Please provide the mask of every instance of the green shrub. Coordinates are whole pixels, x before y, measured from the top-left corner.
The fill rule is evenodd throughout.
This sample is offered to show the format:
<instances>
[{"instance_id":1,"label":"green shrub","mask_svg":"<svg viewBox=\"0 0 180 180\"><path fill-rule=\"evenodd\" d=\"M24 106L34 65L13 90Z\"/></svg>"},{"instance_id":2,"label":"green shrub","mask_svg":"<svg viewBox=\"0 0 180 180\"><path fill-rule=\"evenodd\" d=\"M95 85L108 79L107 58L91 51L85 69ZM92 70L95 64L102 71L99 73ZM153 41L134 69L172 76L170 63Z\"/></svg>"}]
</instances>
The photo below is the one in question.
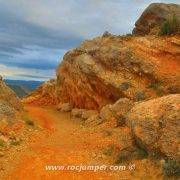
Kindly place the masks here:
<instances>
[{"instance_id":1,"label":"green shrub","mask_svg":"<svg viewBox=\"0 0 180 180\"><path fill-rule=\"evenodd\" d=\"M150 154L150 156L154 159L160 159L161 157L160 153L156 151L152 151Z\"/></svg>"},{"instance_id":2,"label":"green shrub","mask_svg":"<svg viewBox=\"0 0 180 180\"><path fill-rule=\"evenodd\" d=\"M0 147L4 147L5 146L5 142L4 141L0 139Z\"/></svg>"},{"instance_id":3,"label":"green shrub","mask_svg":"<svg viewBox=\"0 0 180 180\"><path fill-rule=\"evenodd\" d=\"M145 93L140 91L138 91L135 93L135 97L136 101L141 101L146 99Z\"/></svg>"},{"instance_id":4,"label":"green shrub","mask_svg":"<svg viewBox=\"0 0 180 180\"><path fill-rule=\"evenodd\" d=\"M34 122L31 120L29 119L25 121L27 125L32 126L34 126Z\"/></svg>"},{"instance_id":5,"label":"green shrub","mask_svg":"<svg viewBox=\"0 0 180 180\"><path fill-rule=\"evenodd\" d=\"M161 27L160 31L160 35L168 35L172 34L177 33L180 31L180 23L175 15L173 15L173 16L164 21L164 22Z\"/></svg>"},{"instance_id":6,"label":"green shrub","mask_svg":"<svg viewBox=\"0 0 180 180\"><path fill-rule=\"evenodd\" d=\"M147 151L141 148L137 148L135 152L135 154L137 157L138 158L143 159L148 157L148 155Z\"/></svg>"},{"instance_id":7,"label":"green shrub","mask_svg":"<svg viewBox=\"0 0 180 180\"><path fill-rule=\"evenodd\" d=\"M16 146L20 145L21 142L19 141L14 140L10 142L11 145Z\"/></svg>"},{"instance_id":8,"label":"green shrub","mask_svg":"<svg viewBox=\"0 0 180 180\"><path fill-rule=\"evenodd\" d=\"M160 97L164 95L164 94L163 90L159 89L156 91L156 95Z\"/></svg>"},{"instance_id":9,"label":"green shrub","mask_svg":"<svg viewBox=\"0 0 180 180\"><path fill-rule=\"evenodd\" d=\"M33 126L35 125L33 119L32 121L26 113L23 117L24 122L25 120L26 125Z\"/></svg>"},{"instance_id":10,"label":"green shrub","mask_svg":"<svg viewBox=\"0 0 180 180\"><path fill-rule=\"evenodd\" d=\"M180 165L177 161L170 159L166 160L166 161L163 166L163 171L166 176L176 175L179 176L180 174Z\"/></svg>"},{"instance_id":11,"label":"green shrub","mask_svg":"<svg viewBox=\"0 0 180 180\"><path fill-rule=\"evenodd\" d=\"M131 84L130 82L124 82L120 84L120 89L121 91L125 91L130 88Z\"/></svg>"},{"instance_id":12,"label":"green shrub","mask_svg":"<svg viewBox=\"0 0 180 180\"><path fill-rule=\"evenodd\" d=\"M159 89L159 88L162 84L162 82L161 82L157 80L153 82L147 87L155 90Z\"/></svg>"}]
</instances>

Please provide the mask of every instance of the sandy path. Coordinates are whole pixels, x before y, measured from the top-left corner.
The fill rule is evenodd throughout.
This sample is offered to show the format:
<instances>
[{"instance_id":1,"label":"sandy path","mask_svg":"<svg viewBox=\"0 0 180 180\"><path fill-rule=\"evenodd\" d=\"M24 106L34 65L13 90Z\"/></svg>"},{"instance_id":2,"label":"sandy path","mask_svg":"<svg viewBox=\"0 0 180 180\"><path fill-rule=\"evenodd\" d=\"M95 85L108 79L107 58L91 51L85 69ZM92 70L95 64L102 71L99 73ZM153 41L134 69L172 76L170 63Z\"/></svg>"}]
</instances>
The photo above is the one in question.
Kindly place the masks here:
<instances>
[{"instance_id":1,"label":"sandy path","mask_svg":"<svg viewBox=\"0 0 180 180\"><path fill-rule=\"evenodd\" d=\"M95 173L91 171L76 172L74 171L49 171L45 170L45 165L78 165L83 164L88 165L97 164L92 157L92 153L94 150L93 140L90 138L90 134L86 134L82 127L80 122L71 120L69 114L58 113L54 110L50 108L44 108L38 107L26 106L26 109L34 120L44 129L39 132L33 134L29 143L29 147L27 151L21 152L20 156L20 160L15 168L6 179L13 180L35 180L44 179L42 180L51 179L55 180L58 179L68 180L75 179L114 179L110 173L106 172L99 172L101 171Z\"/></svg>"}]
</instances>

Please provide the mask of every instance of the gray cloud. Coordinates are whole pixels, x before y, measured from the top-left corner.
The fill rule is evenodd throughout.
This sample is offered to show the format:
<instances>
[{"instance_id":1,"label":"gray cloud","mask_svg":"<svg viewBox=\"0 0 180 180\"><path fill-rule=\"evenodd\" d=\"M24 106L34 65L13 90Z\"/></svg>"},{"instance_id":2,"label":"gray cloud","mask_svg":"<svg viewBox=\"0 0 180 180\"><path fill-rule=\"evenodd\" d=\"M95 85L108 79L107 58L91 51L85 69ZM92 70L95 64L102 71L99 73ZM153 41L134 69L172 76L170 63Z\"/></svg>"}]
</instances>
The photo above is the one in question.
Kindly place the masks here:
<instances>
[{"instance_id":1,"label":"gray cloud","mask_svg":"<svg viewBox=\"0 0 180 180\"><path fill-rule=\"evenodd\" d=\"M84 39L88 39L101 34L107 30L115 34L125 34L131 32L137 19L143 11L149 4L154 2L177 3L180 1L176 0L164 0L160 1L154 0L75 0L32 0L28 1L22 0L14 0L8 1L0 0L0 64L12 67L17 67L26 69L30 69L45 70L52 70L56 67L63 55L67 50L76 46Z\"/></svg>"}]
</instances>

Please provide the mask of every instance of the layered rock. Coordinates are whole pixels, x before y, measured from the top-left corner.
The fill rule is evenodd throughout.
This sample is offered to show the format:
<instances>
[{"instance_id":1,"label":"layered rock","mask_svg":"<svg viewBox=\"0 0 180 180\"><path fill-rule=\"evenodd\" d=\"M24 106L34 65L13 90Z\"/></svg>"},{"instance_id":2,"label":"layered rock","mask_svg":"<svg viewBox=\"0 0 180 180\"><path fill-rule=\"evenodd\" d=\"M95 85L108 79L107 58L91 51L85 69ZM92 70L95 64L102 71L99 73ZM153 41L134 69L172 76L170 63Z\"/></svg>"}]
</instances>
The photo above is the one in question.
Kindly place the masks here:
<instances>
[{"instance_id":1,"label":"layered rock","mask_svg":"<svg viewBox=\"0 0 180 180\"><path fill-rule=\"evenodd\" d=\"M20 100L16 95L3 81L2 77L0 77L0 121L4 119L7 119L12 121L13 120L14 120L17 110L18 111L22 110L22 106Z\"/></svg>"},{"instance_id":2,"label":"layered rock","mask_svg":"<svg viewBox=\"0 0 180 180\"><path fill-rule=\"evenodd\" d=\"M161 29L163 28L164 23L171 21L173 24L172 25L174 29L172 29L173 33L180 33L180 5L174 4L155 3L153 3L148 6L140 17L137 21L135 25L135 27L133 31L133 34L138 35L157 35L161 33Z\"/></svg>"},{"instance_id":3,"label":"layered rock","mask_svg":"<svg viewBox=\"0 0 180 180\"><path fill-rule=\"evenodd\" d=\"M29 104L40 105L52 105L57 104L56 91L56 80L52 79L48 81L39 86L36 90L31 93L25 98L24 98L22 102Z\"/></svg>"},{"instance_id":4,"label":"layered rock","mask_svg":"<svg viewBox=\"0 0 180 180\"><path fill-rule=\"evenodd\" d=\"M119 99L125 97L135 101L145 100L172 93L178 93L180 83L178 78L179 74L178 69L180 68L179 57L179 35L168 37L155 37L151 36L143 37L119 36L107 35L109 36L99 37L92 40L83 42L79 47L68 52L64 57L62 62L57 69L57 99L61 102L68 102L78 108L97 109L101 109L104 105L113 103Z\"/></svg>"}]
</instances>

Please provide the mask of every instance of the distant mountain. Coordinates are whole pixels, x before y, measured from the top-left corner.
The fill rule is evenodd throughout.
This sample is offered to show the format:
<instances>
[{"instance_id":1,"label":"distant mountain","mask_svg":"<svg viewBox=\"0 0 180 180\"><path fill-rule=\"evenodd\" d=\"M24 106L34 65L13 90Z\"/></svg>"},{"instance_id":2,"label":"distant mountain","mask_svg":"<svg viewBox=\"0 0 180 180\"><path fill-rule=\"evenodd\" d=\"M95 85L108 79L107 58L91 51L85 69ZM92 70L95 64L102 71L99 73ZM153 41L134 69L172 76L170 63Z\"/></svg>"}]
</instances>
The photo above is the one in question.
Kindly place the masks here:
<instances>
[{"instance_id":1,"label":"distant mountain","mask_svg":"<svg viewBox=\"0 0 180 180\"><path fill-rule=\"evenodd\" d=\"M31 92L29 90L22 86L18 85L11 84L7 84L7 86L11 88L17 95L19 97L23 97L29 94Z\"/></svg>"},{"instance_id":2,"label":"distant mountain","mask_svg":"<svg viewBox=\"0 0 180 180\"><path fill-rule=\"evenodd\" d=\"M20 97L23 97L27 95L32 91L42 84L44 82L42 81L31 81L15 80L11 80L7 79L5 80L4 80L7 85Z\"/></svg>"}]
</instances>

